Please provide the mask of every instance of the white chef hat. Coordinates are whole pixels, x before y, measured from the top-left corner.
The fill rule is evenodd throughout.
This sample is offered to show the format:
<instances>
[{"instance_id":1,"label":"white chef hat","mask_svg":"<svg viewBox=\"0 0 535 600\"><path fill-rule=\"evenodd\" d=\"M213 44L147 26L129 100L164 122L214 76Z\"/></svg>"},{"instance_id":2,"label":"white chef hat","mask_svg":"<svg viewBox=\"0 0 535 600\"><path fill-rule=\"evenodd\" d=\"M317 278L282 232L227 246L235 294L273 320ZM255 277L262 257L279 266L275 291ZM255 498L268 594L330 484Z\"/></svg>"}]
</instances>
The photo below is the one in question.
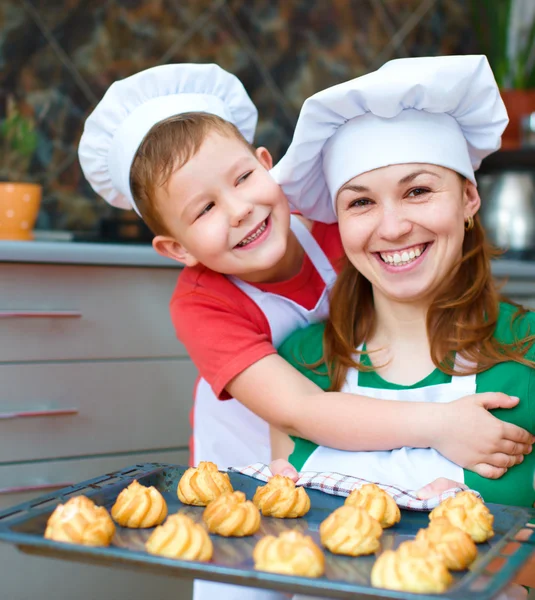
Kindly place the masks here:
<instances>
[{"instance_id":1,"label":"white chef hat","mask_svg":"<svg viewBox=\"0 0 535 600\"><path fill-rule=\"evenodd\" d=\"M177 114L192 112L204 112L216 115L234 124L250 144L253 140L257 121L257 110L238 78L214 64L174 64L150 68L112 84L100 102L86 121L79 147L79 159L85 176L95 191L113 206L126 209L133 208L138 212L130 188L130 169L136 153L146 135L155 124Z\"/></svg>"},{"instance_id":2,"label":"white chef hat","mask_svg":"<svg viewBox=\"0 0 535 600\"><path fill-rule=\"evenodd\" d=\"M486 56L450 56L444 57L409 58L390 61L377 71L316 93L305 101L298 119L293 140L286 154L271 172L281 186L291 203L307 217L326 222L337 221L334 205L337 192L344 183L362 173L392 164L415 163L434 164L452 169L475 183L474 171L478 169L482 160L500 147L502 133L508 122L507 113Z\"/></svg>"}]
</instances>

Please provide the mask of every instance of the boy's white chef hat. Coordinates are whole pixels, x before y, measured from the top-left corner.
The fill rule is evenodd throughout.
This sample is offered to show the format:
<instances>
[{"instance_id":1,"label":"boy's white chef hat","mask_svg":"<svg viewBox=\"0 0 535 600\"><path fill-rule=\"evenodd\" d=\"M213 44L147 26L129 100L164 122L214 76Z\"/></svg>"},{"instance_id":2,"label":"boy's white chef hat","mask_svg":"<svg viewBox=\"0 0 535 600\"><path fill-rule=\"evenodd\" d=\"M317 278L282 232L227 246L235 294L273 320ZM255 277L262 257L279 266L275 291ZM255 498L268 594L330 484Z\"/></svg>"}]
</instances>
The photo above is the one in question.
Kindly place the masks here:
<instances>
[{"instance_id":1,"label":"boy's white chef hat","mask_svg":"<svg viewBox=\"0 0 535 600\"><path fill-rule=\"evenodd\" d=\"M449 56L444 57L410 58L390 61L377 71L316 93L305 101L300 113L292 142L286 154L271 172L276 181L281 185L292 205L306 216L324 222L336 222L335 204L336 194L342 185L359 174L392 164L425 163L447 167L475 182L474 171L478 169L482 159L500 147L502 133L508 122L507 113L486 56Z\"/></svg>"},{"instance_id":2,"label":"boy's white chef hat","mask_svg":"<svg viewBox=\"0 0 535 600\"><path fill-rule=\"evenodd\" d=\"M85 176L95 191L113 206L126 209L133 208L137 211L130 187L130 169L136 153L146 135L155 124L177 114L189 112L204 112L214 114L232 123L237 127L248 142L252 143L257 121L257 110L238 78L214 64L173 64L150 68L112 84L102 99L87 119L79 146L79 159Z\"/></svg>"}]
</instances>

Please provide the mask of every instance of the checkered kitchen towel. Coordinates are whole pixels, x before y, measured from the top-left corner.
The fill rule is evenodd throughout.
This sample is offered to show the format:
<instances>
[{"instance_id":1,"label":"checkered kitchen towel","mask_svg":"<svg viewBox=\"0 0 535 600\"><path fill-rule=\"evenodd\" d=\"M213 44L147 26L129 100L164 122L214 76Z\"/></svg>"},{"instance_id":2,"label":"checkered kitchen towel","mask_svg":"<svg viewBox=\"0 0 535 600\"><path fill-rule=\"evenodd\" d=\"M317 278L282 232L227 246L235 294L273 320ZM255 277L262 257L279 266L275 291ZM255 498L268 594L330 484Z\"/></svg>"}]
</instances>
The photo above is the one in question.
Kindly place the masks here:
<instances>
[{"instance_id":1,"label":"checkered kitchen towel","mask_svg":"<svg viewBox=\"0 0 535 600\"><path fill-rule=\"evenodd\" d=\"M418 498L415 491L407 490L397 486L368 481L360 478L332 472L321 472L307 471L301 473L296 485L318 490L328 494L340 496L347 496L354 490L368 483L375 483L392 496L400 508L416 511L430 511L447 498L454 496L459 492L468 489L464 487L458 487L449 489L441 494L425 500ZM272 475L269 466L261 463L256 463L245 467L230 467L228 471L241 473L266 483ZM480 496L478 492L471 490L478 496Z\"/></svg>"}]
</instances>

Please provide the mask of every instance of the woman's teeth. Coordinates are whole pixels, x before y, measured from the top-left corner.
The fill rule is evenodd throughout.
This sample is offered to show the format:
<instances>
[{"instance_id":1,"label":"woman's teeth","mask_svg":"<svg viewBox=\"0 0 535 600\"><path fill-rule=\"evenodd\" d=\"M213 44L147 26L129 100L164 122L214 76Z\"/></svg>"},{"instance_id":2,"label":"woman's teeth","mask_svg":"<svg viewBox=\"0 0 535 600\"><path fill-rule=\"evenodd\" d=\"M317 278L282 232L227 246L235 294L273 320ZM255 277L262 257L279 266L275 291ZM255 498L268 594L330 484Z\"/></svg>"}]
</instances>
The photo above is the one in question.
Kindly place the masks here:
<instances>
[{"instance_id":1,"label":"woman's teeth","mask_svg":"<svg viewBox=\"0 0 535 600\"><path fill-rule=\"evenodd\" d=\"M410 263L417 259L423 252L426 248L426 244L424 244L419 246L415 246L409 249L405 250L401 252L395 252L391 253L381 252L380 255L382 259L385 263L390 264L396 266L402 266Z\"/></svg>"},{"instance_id":2,"label":"woman's teeth","mask_svg":"<svg viewBox=\"0 0 535 600\"><path fill-rule=\"evenodd\" d=\"M262 224L254 233L247 237L237 244L237 247L243 247L247 245L259 237L265 230L267 226L267 218Z\"/></svg>"}]
</instances>

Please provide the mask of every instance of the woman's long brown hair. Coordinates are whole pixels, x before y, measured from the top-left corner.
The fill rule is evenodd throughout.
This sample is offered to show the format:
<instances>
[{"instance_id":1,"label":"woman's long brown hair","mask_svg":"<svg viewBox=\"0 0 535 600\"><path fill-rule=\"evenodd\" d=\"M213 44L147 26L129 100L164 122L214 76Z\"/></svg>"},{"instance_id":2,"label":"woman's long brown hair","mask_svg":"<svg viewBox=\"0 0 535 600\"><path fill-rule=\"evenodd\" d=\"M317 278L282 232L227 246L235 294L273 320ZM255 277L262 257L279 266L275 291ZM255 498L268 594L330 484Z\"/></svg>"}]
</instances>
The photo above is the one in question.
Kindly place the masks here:
<instances>
[{"instance_id":1,"label":"woman's long brown hair","mask_svg":"<svg viewBox=\"0 0 535 600\"><path fill-rule=\"evenodd\" d=\"M535 335L528 335L510 344L501 343L494 337L499 311L499 302L506 299L501 296L491 274L490 261L500 253L488 243L479 219L476 214L473 229L465 233L461 263L451 279L445 281L428 310L427 319L427 331L433 363L444 373L452 375L457 374L454 367L456 352L472 366L463 367L462 374L480 373L499 363L514 361L535 368L535 363L524 357L535 341ZM353 367L361 371L368 371L373 369L354 360L355 349L372 336L377 325L371 285L346 258L346 262L332 290L330 316L324 335L324 358L331 380L331 390L340 390L346 378L348 368ZM528 311L514 303L518 308L515 320Z\"/></svg>"}]
</instances>

